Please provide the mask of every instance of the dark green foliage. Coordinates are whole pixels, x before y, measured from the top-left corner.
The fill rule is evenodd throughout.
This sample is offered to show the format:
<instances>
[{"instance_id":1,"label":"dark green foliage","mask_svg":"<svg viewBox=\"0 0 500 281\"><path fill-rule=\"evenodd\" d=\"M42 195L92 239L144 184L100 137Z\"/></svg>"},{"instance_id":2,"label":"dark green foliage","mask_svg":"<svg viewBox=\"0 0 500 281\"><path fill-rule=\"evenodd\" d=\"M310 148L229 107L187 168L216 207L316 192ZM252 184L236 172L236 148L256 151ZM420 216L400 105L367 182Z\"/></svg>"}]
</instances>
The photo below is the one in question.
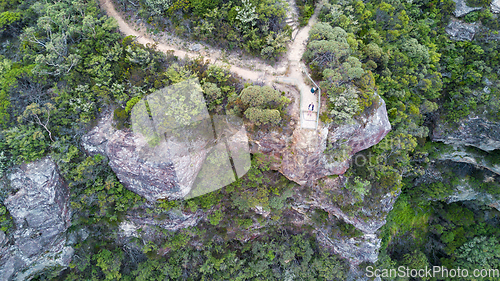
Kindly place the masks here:
<instances>
[{"instance_id":1,"label":"dark green foliage","mask_svg":"<svg viewBox=\"0 0 500 281\"><path fill-rule=\"evenodd\" d=\"M12 218L7 210L5 206L0 204L0 230L4 232L6 232L13 228L13 222Z\"/></svg>"},{"instance_id":2,"label":"dark green foliage","mask_svg":"<svg viewBox=\"0 0 500 281\"><path fill-rule=\"evenodd\" d=\"M240 1L181 0L168 1L164 0L141 0L139 5L131 5L126 1L119 1L125 11L137 14L147 22L150 29L154 32L167 31L182 37L203 41L221 48L230 50L238 48L255 55L261 55L264 59L277 60L286 50L286 43L290 36L290 31L285 23L286 11L284 3L276 0ZM314 9L308 1L306 14L302 16L304 22L306 16L311 16Z\"/></svg>"},{"instance_id":3,"label":"dark green foliage","mask_svg":"<svg viewBox=\"0 0 500 281\"><path fill-rule=\"evenodd\" d=\"M290 100L277 90L275 90L268 86L249 86L242 90L238 100L234 103L242 110L243 114L248 120L257 125L278 125L282 119L282 117L285 113L285 108L290 102Z\"/></svg>"},{"instance_id":4,"label":"dark green foliage","mask_svg":"<svg viewBox=\"0 0 500 281\"><path fill-rule=\"evenodd\" d=\"M126 122L129 117L129 113L124 109L120 108L118 108L114 110L113 120L114 119L116 126L117 129L122 129L126 126Z\"/></svg>"},{"instance_id":5,"label":"dark green foliage","mask_svg":"<svg viewBox=\"0 0 500 281\"><path fill-rule=\"evenodd\" d=\"M315 8L316 6L317 0L295 0L299 13L299 24L301 27L307 25L310 18L314 13Z\"/></svg>"}]
</instances>

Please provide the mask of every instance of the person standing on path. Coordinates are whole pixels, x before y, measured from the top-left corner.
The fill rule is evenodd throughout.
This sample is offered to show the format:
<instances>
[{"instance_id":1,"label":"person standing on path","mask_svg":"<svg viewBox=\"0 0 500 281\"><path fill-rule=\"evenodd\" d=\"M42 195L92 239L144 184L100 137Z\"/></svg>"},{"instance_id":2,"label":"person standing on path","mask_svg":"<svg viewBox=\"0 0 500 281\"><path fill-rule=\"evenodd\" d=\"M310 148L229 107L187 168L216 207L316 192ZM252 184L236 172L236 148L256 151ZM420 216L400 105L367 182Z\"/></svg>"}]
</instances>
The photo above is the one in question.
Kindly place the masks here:
<instances>
[{"instance_id":1,"label":"person standing on path","mask_svg":"<svg viewBox=\"0 0 500 281\"><path fill-rule=\"evenodd\" d=\"M314 104L311 103L311 111L314 111Z\"/></svg>"}]
</instances>

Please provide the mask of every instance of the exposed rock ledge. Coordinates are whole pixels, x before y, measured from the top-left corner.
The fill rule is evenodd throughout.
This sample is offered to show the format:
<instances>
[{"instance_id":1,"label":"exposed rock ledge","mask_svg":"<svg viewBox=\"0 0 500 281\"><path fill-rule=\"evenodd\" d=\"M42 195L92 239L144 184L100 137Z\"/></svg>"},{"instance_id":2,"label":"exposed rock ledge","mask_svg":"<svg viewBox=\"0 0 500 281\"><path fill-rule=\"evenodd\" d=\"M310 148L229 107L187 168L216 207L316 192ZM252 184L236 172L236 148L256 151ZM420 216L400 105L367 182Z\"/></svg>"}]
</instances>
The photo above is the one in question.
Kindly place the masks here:
<instances>
[{"instance_id":1,"label":"exposed rock ledge","mask_svg":"<svg viewBox=\"0 0 500 281\"><path fill-rule=\"evenodd\" d=\"M474 200L479 202L485 205L487 205L500 211L500 199L498 195L495 196L484 192L480 192L475 190L469 186L466 180L462 180L460 185L457 186L453 194L446 199L447 204L448 203Z\"/></svg>"},{"instance_id":2,"label":"exposed rock ledge","mask_svg":"<svg viewBox=\"0 0 500 281\"><path fill-rule=\"evenodd\" d=\"M4 203L15 221L15 230L9 242L0 243L0 280L29 280L38 272L42 271L46 268L55 266L66 267L70 262L73 252L72 248L66 246L66 236L65 232L70 225L70 215L68 203L69 192L58 173L55 163L47 157L36 162L23 165L19 171L10 176L11 184L16 193L8 197Z\"/></svg>"},{"instance_id":3,"label":"exposed rock ledge","mask_svg":"<svg viewBox=\"0 0 500 281\"><path fill-rule=\"evenodd\" d=\"M259 132L251 137L251 153L260 152L274 159L273 169L278 170L289 179L302 185L309 181L313 181L329 175L339 175L345 173L349 166L350 157L356 153L377 144L391 129L386 110L385 103L381 98L376 109L372 110L372 114L354 120L352 124L337 125L333 124L329 127L325 127L318 131L296 128L291 136L278 132L263 133ZM334 160L324 152L328 146L337 147L343 145L347 150L340 160Z\"/></svg>"},{"instance_id":4,"label":"exposed rock ledge","mask_svg":"<svg viewBox=\"0 0 500 281\"><path fill-rule=\"evenodd\" d=\"M483 118L476 117L476 118L469 117L469 118L460 121L455 128L443 123L438 122L432 134L432 141L437 141L456 146L473 146L485 151L490 151L500 149L500 124L492 122Z\"/></svg>"},{"instance_id":5,"label":"exposed rock ledge","mask_svg":"<svg viewBox=\"0 0 500 281\"><path fill-rule=\"evenodd\" d=\"M451 19L449 25L445 28L445 32L449 35L450 35L451 39L459 41L471 41L473 40L475 35L478 30L478 28L477 24L473 23L466 23L460 20L456 19Z\"/></svg>"},{"instance_id":6,"label":"exposed rock ledge","mask_svg":"<svg viewBox=\"0 0 500 281\"><path fill-rule=\"evenodd\" d=\"M455 11L453 12L456 17L460 17L464 16L469 13L473 11L480 10L483 8L479 7L470 7L466 4L465 0L453 0L456 4Z\"/></svg>"},{"instance_id":7,"label":"exposed rock ledge","mask_svg":"<svg viewBox=\"0 0 500 281\"><path fill-rule=\"evenodd\" d=\"M204 160L214 160L216 150L220 148L225 152L225 147L223 142L214 146L212 144L213 140L207 137L190 134L186 128L183 132L181 137L172 137L152 148L148 145L148 141L142 134L133 132L129 130L114 130L112 124L112 114L108 113L89 133L82 137L82 146L90 155L101 154L107 156L111 167L125 187L152 202L162 199L178 199L185 198L193 192L192 186L206 167L205 163L212 162ZM240 145L247 146L248 142L243 124L235 121L230 118L214 118L216 130L222 130L224 124L229 124L224 130L232 130L233 135L227 139L236 164L234 151L239 151ZM206 130L212 129L212 124L201 123ZM222 173L218 173L219 177L214 182L222 179ZM239 174L245 173L236 168ZM248 155L248 166L251 161ZM211 122L209 118L206 122ZM219 188L225 186L221 184Z\"/></svg>"},{"instance_id":8,"label":"exposed rock ledge","mask_svg":"<svg viewBox=\"0 0 500 281\"><path fill-rule=\"evenodd\" d=\"M500 164L496 163L492 163L487 157L487 153L483 153L475 152L467 150L460 148L456 148L454 151L441 153L438 157L438 159L443 160L449 160L451 161L465 163L474 165L488 170L499 175L500 175Z\"/></svg>"},{"instance_id":9,"label":"exposed rock ledge","mask_svg":"<svg viewBox=\"0 0 500 281\"><path fill-rule=\"evenodd\" d=\"M491 7L491 11L494 13L500 13L500 0L493 0L490 6Z\"/></svg>"},{"instance_id":10,"label":"exposed rock ledge","mask_svg":"<svg viewBox=\"0 0 500 281\"><path fill-rule=\"evenodd\" d=\"M373 109L371 115L358 118L353 124L324 128L320 131L296 129L291 136L280 132L274 132L268 133L258 132L249 143L253 146L252 153L261 152L278 160L272 168L278 170L291 180L301 184L332 174L342 174L347 170L350 156L379 142L391 129L384 102L381 98L378 107ZM99 153L105 155L109 158L109 164L125 187L151 201L166 198L173 199L182 198L186 192L182 183L182 179L193 181L208 152L202 147L198 156L192 154L187 165L175 165L174 161L182 160L165 157L158 161L151 161L143 157L146 140L139 134L124 130L115 130L112 126L112 114L108 113L98 124L98 125L82 138L82 146L91 155ZM342 161L338 162L331 161L324 152L328 144L333 145L341 141L350 148ZM189 150L186 144L175 146L176 149ZM244 135L244 128L234 136ZM242 136L237 142L247 138ZM183 168L174 170L174 166Z\"/></svg>"}]
</instances>

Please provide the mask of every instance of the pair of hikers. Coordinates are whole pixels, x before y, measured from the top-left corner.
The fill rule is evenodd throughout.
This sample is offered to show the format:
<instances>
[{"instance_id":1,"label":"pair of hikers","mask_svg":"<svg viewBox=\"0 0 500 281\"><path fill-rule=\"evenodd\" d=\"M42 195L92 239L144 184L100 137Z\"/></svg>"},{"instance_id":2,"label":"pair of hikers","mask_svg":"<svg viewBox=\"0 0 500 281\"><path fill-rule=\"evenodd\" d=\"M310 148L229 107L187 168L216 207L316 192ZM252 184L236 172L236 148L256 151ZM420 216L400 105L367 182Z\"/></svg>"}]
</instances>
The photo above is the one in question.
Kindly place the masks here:
<instances>
[{"instance_id":1,"label":"pair of hikers","mask_svg":"<svg viewBox=\"0 0 500 281\"><path fill-rule=\"evenodd\" d=\"M311 111L314 111L314 104L312 103L308 105L308 109Z\"/></svg>"}]
</instances>

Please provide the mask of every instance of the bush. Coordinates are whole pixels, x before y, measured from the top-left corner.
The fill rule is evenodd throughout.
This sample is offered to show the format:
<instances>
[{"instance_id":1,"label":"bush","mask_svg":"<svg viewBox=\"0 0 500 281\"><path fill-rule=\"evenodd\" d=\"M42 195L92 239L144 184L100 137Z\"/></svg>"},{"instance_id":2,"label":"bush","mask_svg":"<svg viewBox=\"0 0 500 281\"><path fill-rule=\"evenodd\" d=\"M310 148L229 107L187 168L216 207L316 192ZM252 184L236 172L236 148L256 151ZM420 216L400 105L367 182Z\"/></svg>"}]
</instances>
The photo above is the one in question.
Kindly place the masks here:
<instances>
[{"instance_id":1,"label":"bush","mask_svg":"<svg viewBox=\"0 0 500 281\"><path fill-rule=\"evenodd\" d=\"M125 111L127 110L122 108L119 108L115 109L113 118L116 123L115 123L116 128L120 130L127 126L127 122L129 115L128 111ZM128 107L128 102L127 105Z\"/></svg>"},{"instance_id":2,"label":"bush","mask_svg":"<svg viewBox=\"0 0 500 281\"><path fill-rule=\"evenodd\" d=\"M246 110L244 114L246 118L257 125L264 125L268 124L277 125L281 120L280 112L278 110L274 109L263 109L252 107Z\"/></svg>"}]
</instances>

